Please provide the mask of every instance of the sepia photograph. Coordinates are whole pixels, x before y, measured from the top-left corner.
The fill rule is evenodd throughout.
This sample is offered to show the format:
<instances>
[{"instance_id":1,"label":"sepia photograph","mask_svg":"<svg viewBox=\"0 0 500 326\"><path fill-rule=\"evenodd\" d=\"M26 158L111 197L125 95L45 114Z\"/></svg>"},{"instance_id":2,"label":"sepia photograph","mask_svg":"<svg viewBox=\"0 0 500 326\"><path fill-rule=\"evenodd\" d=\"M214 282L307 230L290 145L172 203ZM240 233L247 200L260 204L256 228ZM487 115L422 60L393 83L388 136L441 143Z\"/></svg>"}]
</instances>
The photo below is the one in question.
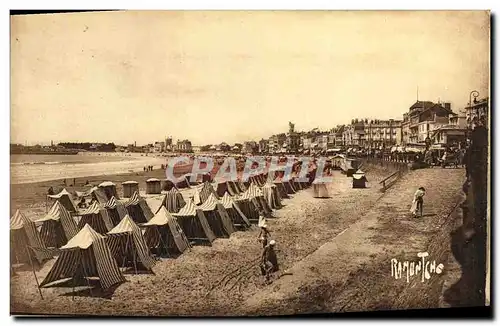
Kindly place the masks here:
<instances>
[{"instance_id":1,"label":"sepia photograph","mask_svg":"<svg viewBox=\"0 0 500 326\"><path fill-rule=\"evenodd\" d=\"M190 317L355 316L372 313L426 317L443 315L491 317L491 179L491 12L486 10L371 11L329 10L294 11L138 10L28 13L10 11L10 310L11 316Z\"/></svg>"}]
</instances>

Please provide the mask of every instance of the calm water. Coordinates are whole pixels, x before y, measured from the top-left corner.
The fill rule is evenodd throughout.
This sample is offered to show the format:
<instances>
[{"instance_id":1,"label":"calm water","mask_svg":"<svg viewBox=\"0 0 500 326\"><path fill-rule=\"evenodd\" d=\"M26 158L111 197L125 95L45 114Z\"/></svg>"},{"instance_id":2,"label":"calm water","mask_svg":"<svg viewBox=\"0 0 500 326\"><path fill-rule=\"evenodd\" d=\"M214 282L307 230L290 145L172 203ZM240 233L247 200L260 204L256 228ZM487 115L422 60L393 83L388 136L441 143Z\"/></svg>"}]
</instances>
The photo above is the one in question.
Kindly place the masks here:
<instances>
[{"instance_id":1,"label":"calm water","mask_svg":"<svg viewBox=\"0 0 500 326\"><path fill-rule=\"evenodd\" d=\"M91 153L93 154L75 155L30 155L22 154L11 155L11 184L19 184L46 181L67 178L72 178L101 175L142 171L143 167L147 165L153 165L158 166L166 162L165 158L146 156L140 156L140 154L103 154Z\"/></svg>"}]
</instances>

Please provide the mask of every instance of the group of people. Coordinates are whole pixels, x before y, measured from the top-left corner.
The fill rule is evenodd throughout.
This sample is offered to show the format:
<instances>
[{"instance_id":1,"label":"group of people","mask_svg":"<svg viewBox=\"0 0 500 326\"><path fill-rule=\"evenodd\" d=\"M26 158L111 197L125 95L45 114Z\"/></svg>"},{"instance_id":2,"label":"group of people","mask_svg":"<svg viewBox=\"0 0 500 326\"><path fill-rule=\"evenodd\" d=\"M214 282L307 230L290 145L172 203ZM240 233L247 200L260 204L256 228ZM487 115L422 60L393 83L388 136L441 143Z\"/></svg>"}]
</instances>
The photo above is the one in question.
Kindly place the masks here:
<instances>
[{"instance_id":1,"label":"group of people","mask_svg":"<svg viewBox=\"0 0 500 326\"><path fill-rule=\"evenodd\" d=\"M153 167L151 164L150 166L146 166L143 168L144 172L149 172L153 171Z\"/></svg>"}]
</instances>

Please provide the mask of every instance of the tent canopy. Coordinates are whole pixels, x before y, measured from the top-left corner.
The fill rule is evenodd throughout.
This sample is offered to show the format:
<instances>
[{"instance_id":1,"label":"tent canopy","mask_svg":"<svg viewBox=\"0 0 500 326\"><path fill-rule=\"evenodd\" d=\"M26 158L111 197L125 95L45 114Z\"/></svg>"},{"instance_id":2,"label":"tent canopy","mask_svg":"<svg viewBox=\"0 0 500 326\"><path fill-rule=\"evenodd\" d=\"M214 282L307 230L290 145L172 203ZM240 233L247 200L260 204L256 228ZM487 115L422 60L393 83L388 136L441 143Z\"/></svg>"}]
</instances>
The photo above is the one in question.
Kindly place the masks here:
<instances>
[{"instance_id":1,"label":"tent canopy","mask_svg":"<svg viewBox=\"0 0 500 326\"><path fill-rule=\"evenodd\" d=\"M113 182L109 181L104 181L106 182L102 182L101 185L100 183L98 187L106 187L115 186L115 184Z\"/></svg>"},{"instance_id":2,"label":"tent canopy","mask_svg":"<svg viewBox=\"0 0 500 326\"><path fill-rule=\"evenodd\" d=\"M71 199L71 195L65 188L58 193L59 194L52 195L48 195L48 197L54 199L58 199L64 196L69 196Z\"/></svg>"},{"instance_id":3,"label":"tent canopy","mask_svg":"<svg viewBox=\"0 0 500 326\"><path fill-rule=\"evenodd\" d=\"M73 248L85 249L89 248L95 241L105 237L98 233L90 226L87 223L74 237L69 240L67 244L61 247L60 249L75 249Z\"/></svg>"},{"instance_id":4,"label":"tent canopy","mask_svg":"<svg viewBox=\"0 0 500 326\"><path fill-rule=\"evenodd\" d=\"M129 216L128 213L120 222L119 224L115 226L112 230L107 233L109 234L113 234L130 233L135 231L139 229L139 228Z\"/></svg>"}]
</instances>

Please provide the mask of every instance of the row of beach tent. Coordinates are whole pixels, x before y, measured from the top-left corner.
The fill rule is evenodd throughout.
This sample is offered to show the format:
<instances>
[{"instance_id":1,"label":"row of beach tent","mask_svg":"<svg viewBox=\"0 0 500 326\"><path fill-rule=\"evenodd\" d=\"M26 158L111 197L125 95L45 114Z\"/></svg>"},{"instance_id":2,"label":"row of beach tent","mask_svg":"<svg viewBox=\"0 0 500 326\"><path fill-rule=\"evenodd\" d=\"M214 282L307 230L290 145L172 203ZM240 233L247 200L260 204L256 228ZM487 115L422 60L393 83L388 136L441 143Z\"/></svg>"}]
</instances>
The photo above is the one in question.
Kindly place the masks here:
<instances>
[{"instance_id":1,"label":"row of beach tent","mask_svg":"<svg viewBox=\"0 0 500 326\"><path fill-rule=\"evenodd\" d=\"M11 219L11 261L42 264L57 255L57 259L48 274L39 284L39 288L48 287L63 282L69 286L84 285L93 277L98 277L102 288L107 289L125 280L122 270L127 269L151 271L159 257L177 257L195 244L211 245L216 238L229 238L233 232L250 228L252 224L263 225L268 218L273 218L273 211L282 207L282 199L288 198L298 191L310 187L326 187L310 178L305 182L298 182L296 178L285 182L279 174L270 182L265 174L250 177L249 182L227 181L212 183L206 181L195 187L190 186L187 179L172 185L164 194L160 205L153 210L136 189L129 198L119 199L114 183L106 182L85 192L77 192L76 197L90 197L94 199L89 207L82 209L77 208L70 193L64 189L58 194L49 196L54 202L46 215L33 221L25 216L18 210ZM178 189L184 187L193 188L193 197L185 198Z\"/></svg>"}]
</instances>

